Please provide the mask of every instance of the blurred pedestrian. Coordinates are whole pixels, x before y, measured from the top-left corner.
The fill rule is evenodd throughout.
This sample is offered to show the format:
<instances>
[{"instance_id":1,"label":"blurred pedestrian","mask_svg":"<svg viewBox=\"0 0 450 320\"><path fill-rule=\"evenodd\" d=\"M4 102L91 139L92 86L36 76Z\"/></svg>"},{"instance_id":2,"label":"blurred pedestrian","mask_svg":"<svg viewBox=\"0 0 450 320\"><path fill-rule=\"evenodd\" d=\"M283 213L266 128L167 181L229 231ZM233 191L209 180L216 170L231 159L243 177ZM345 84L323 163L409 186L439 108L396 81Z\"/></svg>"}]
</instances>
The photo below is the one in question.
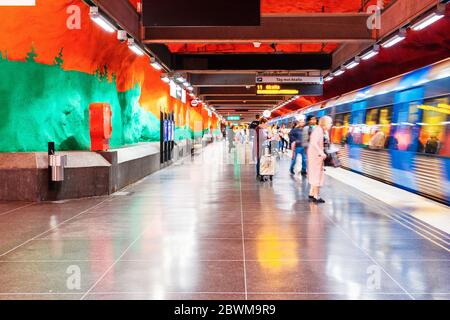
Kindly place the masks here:
<instances>
[{"instance_id":1,"label":"blurred pedestrian","mask_svg":"<svg viewBox=\"0 0 450 320\"><path fill-rule=\"evenodd\" d=\"M305 125L305 120L306 119L302 118L294 122L294 127L289 134L289 139L291 144L292 154L292 159L290 169L290 173L295 176L295 171L294 171L298 156L301 155L302 159L302 164L301 175L306 177L307 173L307 159L305 150L302 145L303 141L303 128Z\"/></svg>"}]
</instances>

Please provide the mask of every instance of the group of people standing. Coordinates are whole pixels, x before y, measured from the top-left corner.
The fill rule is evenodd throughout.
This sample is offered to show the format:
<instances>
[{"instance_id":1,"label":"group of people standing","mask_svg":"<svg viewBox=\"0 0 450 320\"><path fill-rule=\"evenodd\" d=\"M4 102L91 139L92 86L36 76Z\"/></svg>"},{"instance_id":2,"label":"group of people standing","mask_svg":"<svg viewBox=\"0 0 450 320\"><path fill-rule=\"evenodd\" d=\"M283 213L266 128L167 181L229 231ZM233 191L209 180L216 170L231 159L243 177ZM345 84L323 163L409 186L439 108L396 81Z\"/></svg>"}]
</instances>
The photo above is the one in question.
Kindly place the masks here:
<instances>
[{"instance_id":1,"label":"group of people standing","mask_svg":"<svg viewBox=\"0 0 450 320\"><path fill-rule=\"evenodd\" d=\"M267 119L260 119L259 116L252 123L249 128L251 138L254 142L254 152L256 163L257 176L259 176L260 160L262 153L265 147L270 147L270 142L276 136L279 140L279 149L282 153L289 148L292 152L292 159L290 167L290 174L295 175L295 168L299 154L302 159L302 166L301 175L308 178L310 186L309 198L311 202L318 203L322 203L326 202L320 196L320 189L324 184L325 179L324 170L324 163L327 157L326 150L330 142L329 135L332 125L332 118L328 116L324 116L318 120L315 116L309 116L306 118L301 118L294 123L293 128L289 131L284 123L281 128L275 127L269 128Z\"/></svg>"}]
</instances>

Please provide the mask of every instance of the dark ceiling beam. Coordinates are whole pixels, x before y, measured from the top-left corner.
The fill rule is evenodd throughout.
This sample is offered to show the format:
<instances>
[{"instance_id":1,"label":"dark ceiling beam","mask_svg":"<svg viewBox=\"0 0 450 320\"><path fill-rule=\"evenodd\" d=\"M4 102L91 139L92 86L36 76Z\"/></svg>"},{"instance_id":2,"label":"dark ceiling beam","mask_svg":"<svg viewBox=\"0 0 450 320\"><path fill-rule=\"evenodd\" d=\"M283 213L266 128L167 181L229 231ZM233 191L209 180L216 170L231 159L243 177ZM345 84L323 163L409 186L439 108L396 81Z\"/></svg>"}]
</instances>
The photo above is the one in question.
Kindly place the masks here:
<instances>
[{"instance_id":1,"label":"dark ceiling beam","mask_svg":"<svg viewBox=\"0 0 450 320\"><path fill-rule=\"evenodd\" d=\"M174 54L172 58L172 66L175 71L188 72L204 70L206 71L211 70L217 71L224 70L261 71L281 71L316 70L327 70L331 68L332 62L332 58L330 54L320 53L311 53L265 54L258 53L254 54Z\"/></svg>"},{"instance_id":2,"label":"dark ceiling beam","mask_svg":"<svg viewBox=\"0 0 450 320\"><path fill-rule=\"evenodd\" d=\"M256 94L256 88L257 87L253 86L249 88L243 87L202 87L198 88L197 93L197 95L202 96L238 96L236 95L243 96L255 96Z\"/></svg>"},{"instance_id":3,"label":"dark ceiling beam","mask_svg":"<svg viewBox=\"0 0 450 320\"><path fill-rule=\"evenodd\" d=\"M301 43L346 42L363 42L372 40L372 35L366 24L369 15L364 13L343 13L339 14L333 13L322 13L318 14L264 14L261 18L261 25L256 27L149 27L145 28L145 37L144 41L147 43L249 43L257 41L260 42L275 43L290 42Z\"/></svg>"},{"instance_id":4,"label":"dark ceiling beam","mask_svg":"<svg viewBox=\"0 0 450 320\"><path fill-rule=\"evenodd\" d=\"M256 73L240 73L233 73L229 74L222 73L218 74L191 74L189 78L189 82L194 86L201 87L228 86L238 86L255 85L256 79Z\"/></svg>"}]
</instances>

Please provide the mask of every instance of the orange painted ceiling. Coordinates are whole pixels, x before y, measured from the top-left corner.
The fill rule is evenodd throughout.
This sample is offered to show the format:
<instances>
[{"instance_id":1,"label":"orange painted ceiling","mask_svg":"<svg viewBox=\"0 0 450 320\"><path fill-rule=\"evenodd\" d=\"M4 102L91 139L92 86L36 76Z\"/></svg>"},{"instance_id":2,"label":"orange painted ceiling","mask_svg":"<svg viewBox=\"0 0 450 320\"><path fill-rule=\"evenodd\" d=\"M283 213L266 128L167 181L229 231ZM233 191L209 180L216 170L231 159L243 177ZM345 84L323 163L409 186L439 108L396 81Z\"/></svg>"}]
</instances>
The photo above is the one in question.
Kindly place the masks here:
<instances>
[{"instance_id":1,"label":"orange painted ceiling","mask_svg":"<svg viewBox=\"0 0 450 320\"><path fill-rule=\"evenodd\" d=\"M336 13L357 12L361 11L361 0L269 0L261 0L261 13L318 13L322 12L331 13ZM210 44L203 43L199 44L168 44L170 50L175 53L236 53L259 52L264 53L275 51L267 44L263 44L260 48L256 48L251 44ZM330 43L316 44L281 44L277 45L277 51L289 53L300 52L323 52L328 53L332 52L338 48L338 44ZM364 7L377 3L377 0L368 0ZM135 6L142 0L128 0ZM385 6L394 0L384 0Z\"/></svg>"}]
</instances>

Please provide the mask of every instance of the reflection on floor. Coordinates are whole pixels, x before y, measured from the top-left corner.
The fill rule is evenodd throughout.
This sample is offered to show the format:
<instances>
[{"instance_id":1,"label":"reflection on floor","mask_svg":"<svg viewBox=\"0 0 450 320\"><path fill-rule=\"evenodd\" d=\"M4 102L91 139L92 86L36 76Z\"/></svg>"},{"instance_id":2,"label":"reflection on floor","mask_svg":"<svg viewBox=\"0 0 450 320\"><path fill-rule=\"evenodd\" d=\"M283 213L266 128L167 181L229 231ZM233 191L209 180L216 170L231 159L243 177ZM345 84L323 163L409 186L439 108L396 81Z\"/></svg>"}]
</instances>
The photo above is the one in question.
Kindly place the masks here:
<instances>
[{"instance_id":1,"label":"reflection on floor","mask_svg":"<svg viewBox=\"0 0 450 320\"><path fill-rule=\"evenodd\" d=\"M128 188L115 196L61 203L0 203L0 299L450 299L449 251L394 220L388 215L395 209L364 194L358 190L329 177L322 194L328 203L319 206L308 202L306 181L299 177L291 177L288 172L288 157L282 157L273 183L257 183L250 152L244 152L240 146L229 155L222 142L210 146L199 156L161 171Z\"/></svg>"}]
</instances>

